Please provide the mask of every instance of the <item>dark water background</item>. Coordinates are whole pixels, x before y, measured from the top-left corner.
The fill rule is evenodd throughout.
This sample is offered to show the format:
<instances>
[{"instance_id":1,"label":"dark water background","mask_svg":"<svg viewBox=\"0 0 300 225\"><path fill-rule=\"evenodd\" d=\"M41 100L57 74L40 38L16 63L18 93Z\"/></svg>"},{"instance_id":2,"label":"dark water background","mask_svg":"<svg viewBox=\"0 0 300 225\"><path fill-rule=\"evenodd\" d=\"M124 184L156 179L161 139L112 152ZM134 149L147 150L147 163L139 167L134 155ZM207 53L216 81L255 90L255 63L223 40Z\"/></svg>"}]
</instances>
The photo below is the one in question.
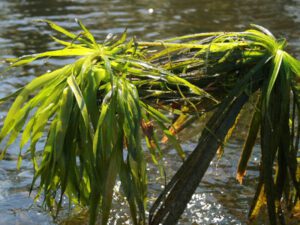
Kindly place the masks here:
<instances>
[{"instance_id":1,"label":"dark water background","mask_svg":"<svg viewBox=\"0 0 300 225\"><path fill-rule=\"evenodd\" d=\"M120 33L127 27L129 35L135 35L142 40L152 40L159 39L192 33L214 31L239 31L245 29L252 23L264 26L271 30L276 36L288 38L288 51L299 58L300 54L300 0L175 0L114 0L110 1L90 0L0 0L0 58L13 57L44 51L58 47L50 40L51 31L44 25L35 23L36 19L47 19L52 20L74 31L79 30L73 18L81 19L92 32L98 40L102 40L109 33ZM245 129L239 129L235 138L227 145L223 158L213 162L204 179L186 210L180 224L246 224L248 210L254 190L258 173L257 168L259 162L258 153L253 157L243 186L239 185L235 179L235 172L242 144L242 140L245 135ZM23 164L20 171L16 171L16 156L18 152L18 145L14 144L10 149L8 158L0 162L0 225L24 224L49 225L58 223L40 205L40 201L33 205L33 197L28 197L28 190L30 186L32 177L32 168L29 159L24 159ZM37 64L14 70L4 76L0 76L0 97L5 96L32 79L36 75L67 62L67 60L50 60L47 68L41 67ZM115 208L111 224L131 224L119 196L115 196ZM174 150L170 149L166 151L165 161L169 177L181 164ZM162 188L161 184L155 180L157 176L157 169L149 166L150 178L149 191L151 197L156 195ZM184 142L183 148L188 152L192 150L195 145L195 141ZM0 118L1 124L9 106L2 105L0 109ZM84 220L79 220L82 216L75 216L67 224L82 224ZM195 133L196 128L185 134L186 137ZM67 212L59 217L60 221L66 218ZM263 217L257 224L265 224Z\"/></svg>"}]
</instances>

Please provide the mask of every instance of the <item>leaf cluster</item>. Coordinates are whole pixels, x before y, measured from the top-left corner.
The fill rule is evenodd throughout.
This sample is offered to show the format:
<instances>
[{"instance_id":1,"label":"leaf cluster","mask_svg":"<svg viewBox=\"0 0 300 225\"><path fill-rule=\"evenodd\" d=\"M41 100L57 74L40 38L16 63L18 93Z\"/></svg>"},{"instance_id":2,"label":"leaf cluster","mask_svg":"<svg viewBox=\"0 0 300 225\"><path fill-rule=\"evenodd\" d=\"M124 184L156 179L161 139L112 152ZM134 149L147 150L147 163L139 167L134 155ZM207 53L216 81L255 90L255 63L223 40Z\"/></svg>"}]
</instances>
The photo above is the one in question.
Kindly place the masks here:
<instances>
[{"instance_id":1,"label":"leaf cluster","mask_svg":"<svg viewBox=\"0 0 300 225\"><path fill-rule=\"evenodd\" d=\"M241 32L220 32L195 34L154 42L139 42L134 38L128 40L126 31L120 36L108 36L101 44L97 43L94 37L79 20L78 23L82 31L77 35L50 21L44 21L55 31L65 36L69 41L61 40L53 36L53 40L64 46L65 48L10 60L12 64L8 69L25 65L41 58L62 57L76 57L75 62L37 77L22 88L1 101L14 97L15 99L7 115L0 133L0 142L5 142L5 148L2 153L2 158L11 144L21 135L18 167L24 155L31 154L35 172L31 189L40 178L39 193L43 193L45 202L49 208L58 211L61 207L64 194L73 203L89 206L90 216L90 224L94 224L100 210L102 224L108 223L115 183L119 179L130 208L133 224L146 224L147 183L146 164L142 142L144 138L153 161L162 172L161 157L161 145L168 141L174 146L180 157L185 158L185 154L176 138L176 134L190 125L203 114L209 111L214 111L201 134L198 145L172 179L150 210L149 224L173 224L177 222L217 151L223 148L237 123L241 110L252 95L259 95L238 167L237 178L241 183L259 131L261 143L261 165L259 182L249 216L254 219L263 205L267 204L271 224L284 223L283 208L291 209L299 202L300 190L299 166L297 161L299 145L300 128L299 124L300 100L300 62L284 51L285 41L276 39L267 29L254 25L252 29ZM36 145L46 136L42 158L37 157ZM160 141L155 129L160 129L165 137ZM173 115L173 120L167 116L167 112Z\"/></svg>"}]
</instances>

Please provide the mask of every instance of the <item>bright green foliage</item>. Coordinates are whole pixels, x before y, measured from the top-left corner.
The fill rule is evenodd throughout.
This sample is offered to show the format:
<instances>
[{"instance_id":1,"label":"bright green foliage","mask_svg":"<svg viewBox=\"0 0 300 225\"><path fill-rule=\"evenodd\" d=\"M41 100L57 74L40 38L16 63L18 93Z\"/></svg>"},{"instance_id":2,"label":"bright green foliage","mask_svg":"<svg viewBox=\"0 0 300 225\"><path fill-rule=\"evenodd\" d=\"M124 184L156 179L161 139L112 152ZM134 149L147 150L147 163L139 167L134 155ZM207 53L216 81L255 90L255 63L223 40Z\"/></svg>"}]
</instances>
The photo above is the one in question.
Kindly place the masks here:
<instances>
[{"instance_id":1,"label":"bright green foliage","mask_svg":"<svg viewBox=\"0 0 300 225\"><path fill-rule=\"evenodd\" d=\"M82 56L73 63L56 70L37 77L23 88L11 96L16 98L8 113L0 134L1 141L8 137L5 150L2 154L3 157L7 149L16 139L19 133L22 133L20 148L22 149L29 142L30 146L28 150L31 154L34 165L35 173L32 189L37 178L41 178L40 189L45 197L45 201L49 207L57 210L61 208L62 198L65 193L72 202L90 206L90 225L95 223L99 208L102 214L102 225L107 223L112 202L113 188L117 179L121 181L122 190L128 201L134 224L144 224L147 190L146 166L141 143L142 137L140 126L142 122L153 120L160 124L167 134L167 126L171 125L170 120L161 113L140 99L137 87L145 83L150 86L152 82L161 85L174 85L185 86L197 95L211 97L206 92L166 70L154 66L143 60L143 52L137 48L134 39L126 43L126 31L118 40L107 40L102 44L97 44L93 36L80 21L79 24L83 31L80 35L76 35L49 21L46 21L53 29L71 38L71 42L66 42L53 38L57 42L66 46L64 49L23 57L14 61L11 67L22 66L40 58L49 57ZM43 135L47 135L41 162L36 156L36 145ZM153 145L149 144L153 159L157 164L161 158L157 139ZM153 133L144 138L155 141L155 137ZM174 137L169 134L176 146L181 148ZM20 151L20 163L22 158L22 151Z\"/></svg>"},{"instance_id":2,"label":"bright green foliage","mask_svg":"<svg viewBox=\"0 0 300 225\"><path fill-rule=\"evenodd\" d=\"M299 201L300 191L297 159L300 130L299 122L300 102L300 62L284 51L285 41L278 40L266 29L255 25L253 29L242 32L225 33L221 32L190 35L157 42L138 42L134 39L127 40L125 31L118 39L114 36L99 44L85 26L78 20L82 32L77 35L49 21L45 21L51 28L70 39L69 42L53 37L56 42L66 47L62 49L29 56L14 60L10 68L25 65L40 58L81 56L76 61L57 70L41 75L13 94L1 100L3 102L12 97L16 97L7 115L0 133L0 141L6 143L2 157L21 132L19 167L24 153L22 149L28 144L34 166L35 172L32 188L40 177L39 191L44 193L46 205L58 211L61 207L63 196L66 194L71 202L89 207L90 217L90 224L94 224L100 210L102 224L107 224L112 203L113 189L117 179L121 182L122 192L126 197L131 213L133 224L146 224L145 216L147 189L146 164L141 142L144 138L153 160L161 170L160 160L161 156L160 144L155 134L153 124L160 128L165 136L162 141L170 140L180 157L185 158L185 154L177 140L175 134L189 125L203 113L216 109L199 139L199 145L178 171L157 200L150 212L150 224L172 224L176 223L218 149L223 147L231 133L243 106L250 96L256 92L260 92L238 168L238 179L242 181L259 129L261 138L262 155L261 177L249 216L254 219L266 201L271 224L285 221L281 212L283 206L281 200L285 192L286 202L292 206ZM46 139L42 158L37 158L36 147L39 140L46 135ZM175 123L165 116L164 112L174 113ZM273 169L275 163L277 167L275 177Z\"/></svg>"}]
</instances>

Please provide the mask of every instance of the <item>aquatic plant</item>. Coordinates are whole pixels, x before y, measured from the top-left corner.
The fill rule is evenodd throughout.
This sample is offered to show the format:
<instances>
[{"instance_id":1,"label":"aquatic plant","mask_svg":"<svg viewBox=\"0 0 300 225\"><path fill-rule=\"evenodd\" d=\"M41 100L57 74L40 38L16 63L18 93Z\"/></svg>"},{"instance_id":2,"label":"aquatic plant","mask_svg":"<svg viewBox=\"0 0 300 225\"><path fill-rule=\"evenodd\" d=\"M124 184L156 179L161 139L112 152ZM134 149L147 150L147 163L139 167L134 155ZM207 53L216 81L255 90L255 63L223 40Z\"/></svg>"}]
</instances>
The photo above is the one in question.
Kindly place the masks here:
<instances>
[{"instance_id":1,"label":"aquatic plant","mask_svg":"<svg viewBox=\"0 0 300 225\"><path fill-rule=\"evenodd\" d=\"M60 57L79 57L72 63L36 78L16 92L0 101L3 102L10 98L16 98L7 115L0 133L0 141L7 145L2 152L2 158L11 145L21 133L18 167L24 154L30 153L35 171L31 189L35 186L36 181L40 178L39 191L48 207L58 212L61 207L63 196L67 195L70 202L89 207L90 224L95 224L99 210L103 225L108 222L112 202L113 188L117 179L121 182L122 192L126 197L134 224L146 224L147 181L146 166L142 142L144 138L154 163L162 172L160 142L154 129L161 129L164 136L162 142L171 142L181 158L185 159L185 153L176 139L176 134L207 112L213 112L200 136L198 145L193 152L185 161L160 195L150 210L149 224L175 224L182 213L217 151L221 149L230 136L242 108L251 96L259 96L254 110L248 136L242 152L237 174L238 181L242 181L259 129L261 142L261 163L259 183L249 214L250 218L255 218L262 206L266 203L271 224L284 223L283 209L286 204L290 209L299 204L299 175L297 159L300 129L298 122L300 105L300 62L284 51L286 40L277 40L267 29L254 25L252 29L242 32L220 32L189 35L161 41L149 42L139 42L135 38L127 39L126 31L119 37L110 35L100 45L82 23L77 21L82 30L79 34L75 34L49 21L44 21L54 30L70 39L66 41L53 37L54 41L64 45L63 49L25 56L18 59L9 59L12 63L9 68L25 65L41 58ZM36 145L43 136L47 136L41 160L37 156ZM166 116L167 112L173 114L175 119ZM276 163L276 174L273 168Z\"/></svg>"}]
</instances>

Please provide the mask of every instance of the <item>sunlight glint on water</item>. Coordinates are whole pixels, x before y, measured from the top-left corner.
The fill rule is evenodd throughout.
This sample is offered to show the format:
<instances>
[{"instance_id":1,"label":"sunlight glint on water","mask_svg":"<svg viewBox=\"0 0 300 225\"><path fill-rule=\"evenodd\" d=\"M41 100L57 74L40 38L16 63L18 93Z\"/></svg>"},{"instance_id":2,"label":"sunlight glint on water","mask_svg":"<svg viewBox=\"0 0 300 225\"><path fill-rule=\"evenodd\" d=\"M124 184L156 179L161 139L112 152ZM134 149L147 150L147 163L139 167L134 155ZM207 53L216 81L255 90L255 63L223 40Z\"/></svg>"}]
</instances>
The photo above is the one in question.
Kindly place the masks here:
<instances>
[{"instance_id":1,"label":"sunlight glint on water","mask_svg":"<svg viewBox=\"0 0 300 225\"><path fill-rule=\"evenodd\" d=\"M49 38L50 31L43 25L32 22L37 19L50 19L73 30L78 30L73 18L79 18L90 28L98 40L102 40L108 33L121 33L127 26L129 34L134 35L143 40L161 39L191 33L226 30L241 30L251 23L256 23L267 27L277 35L284 35L290 44L289 51L300 57L300 0L287 1L279 0L244 1L204 0L155 0L151 1L141 0L116 0L110 1L88 0L0 0L0 62L2 57L13 57L40 52L58 47ZM214 224L245 224L248 210L256 182L259 159L257 154L251 161L244 185L239 185L235 179L236 168L242 143L240 139L244 137L245 131L239 130L240 135L227 146L224 157L220 160L213 161L202 183L198 188L182 218L179 224L199 224L203 225ZM23 160L23 165L20 170L16 172L16 156L19 152L17 143L12 146L6 159L0 162L0 225L27 224L45 225L58 224L41 206L41 202L33 203L34 195L28 198L28 191L31 183L32 173L32 167L28 158ZM47 67L43 71L34 64L33 66L14 70L6 76L0 76L0 97L4 96L31 80L34 76L55 68L69 61L65 60L47 60ZM110 224L130 224L129 217L129 212L121 195L114 194L114 217L110 219ZM153 165L149 165L149 198L151 203L164 186L164 179L158 179L158 170ZM175 150L167 150L164 161L168 179L172 176L181 163ZM68 224L81 224L88 219L85 212L69 217L67 198L65 201L65 207L58 221L64 221ZM194 148L196 142L192 141L184 143L183 148L189 152ZM0 122L1 124L8 108L6 104L0 107ZM191 136L194 131L187 131ZM0 64L0 71L4 66ZM39 150L43 149L40 143Z\"/></svg>"}]
</instances>

